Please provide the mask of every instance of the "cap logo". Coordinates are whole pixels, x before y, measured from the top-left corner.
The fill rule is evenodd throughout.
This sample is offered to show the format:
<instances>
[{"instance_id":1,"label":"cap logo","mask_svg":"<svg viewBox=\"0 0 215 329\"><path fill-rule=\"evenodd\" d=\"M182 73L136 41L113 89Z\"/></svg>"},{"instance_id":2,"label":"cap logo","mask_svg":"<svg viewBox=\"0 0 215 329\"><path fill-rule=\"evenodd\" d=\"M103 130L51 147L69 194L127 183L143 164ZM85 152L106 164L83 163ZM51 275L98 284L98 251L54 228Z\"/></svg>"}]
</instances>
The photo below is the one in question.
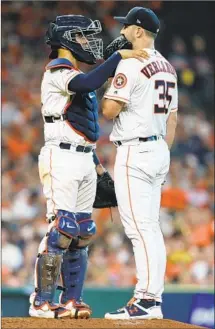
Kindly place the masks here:
<instances>
[{"instance_id":1,"label":"cap logo","mask_svg":"<svg viewBox=\"0 0 215 329\"><path fill-rule=\"evenodd\" d=\"M135 21L140 24L142 22L138 19Z\"/></svg>"}]
</instances>

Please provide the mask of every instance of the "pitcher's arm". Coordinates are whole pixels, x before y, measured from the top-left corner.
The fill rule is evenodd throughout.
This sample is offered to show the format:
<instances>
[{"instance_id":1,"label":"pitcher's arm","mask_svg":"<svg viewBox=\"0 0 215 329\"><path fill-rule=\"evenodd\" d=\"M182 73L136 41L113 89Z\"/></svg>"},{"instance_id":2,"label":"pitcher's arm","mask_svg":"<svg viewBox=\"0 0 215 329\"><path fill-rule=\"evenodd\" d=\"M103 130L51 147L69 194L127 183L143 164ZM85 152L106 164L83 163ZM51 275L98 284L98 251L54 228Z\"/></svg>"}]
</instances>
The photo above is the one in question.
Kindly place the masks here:
<instances>
[{"instance_id":1,"label":"pitcher's arm","mask_svg":"<svg viewBox=\"0 0 215 329\"><path fill-rule=\"evenodd\" d=\"M175 133L177 125L177 110L173 110L175 111L171 112L168 118L167 123L167 132L165 138L166 142L168 145L169 149L171 149L175 136Z\"/></svg>"}]
</instances>

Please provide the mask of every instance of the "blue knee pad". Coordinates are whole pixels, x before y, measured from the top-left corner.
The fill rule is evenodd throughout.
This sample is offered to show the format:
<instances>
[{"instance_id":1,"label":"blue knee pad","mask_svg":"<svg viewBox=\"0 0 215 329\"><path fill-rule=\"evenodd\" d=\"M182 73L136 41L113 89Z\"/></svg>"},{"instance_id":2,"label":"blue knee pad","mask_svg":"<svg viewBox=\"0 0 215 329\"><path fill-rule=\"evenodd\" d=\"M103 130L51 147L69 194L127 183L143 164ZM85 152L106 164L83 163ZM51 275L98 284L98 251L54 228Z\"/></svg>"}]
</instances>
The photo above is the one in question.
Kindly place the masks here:
<instances>
[{"instance_id":1,"label":"blue knee pad","mask_svg":"<svg viewBox=\"0 0 215 329\"><path fill-rule=\"evenodd\" d=\"M79 237L79 241L77 247L84 247L88 246L91 242L92 239L96 232L96 226L95 222L91 219L91 214L87 213L76 213L76 220L79 225L80 229Z\"/></svg>"},{"instance_id":2,"label":"blue knee pad","mask_svg":"<svg viewBox=\"0 0 215 329\"><path fill-rule=\"evenodd\" d=\"M88 258L88 246L92 237L96 231L96 226L94 222L91 218L91 213L76 213L76 220L79 225L80 229L80 233L78 243L73 248L72 243L68 250L64 253L63 257L63 261L61 269L61 275L63 283L64 289L63 293L61 294L61 298L60 302L65 303L69 300L74 299L79 302L82 298L83 288L87 268Z\"/></svg>"},{"instance_id":3,"label":"blue knee pad","mask_svg":"<svg viewBox=\"0 0 215 329\"><path fill-rule=\"evenodd\" d=\"M47 243L48 251L62 254L63 250L64 250L68 249L70 245L73 238L75 239L80 233L80 228L78 223L77 223L75 214L67 211L62 210L58 210L57 214L56 225L51 230L48 234L48 239Z\"/></svg>"}]
</instances>

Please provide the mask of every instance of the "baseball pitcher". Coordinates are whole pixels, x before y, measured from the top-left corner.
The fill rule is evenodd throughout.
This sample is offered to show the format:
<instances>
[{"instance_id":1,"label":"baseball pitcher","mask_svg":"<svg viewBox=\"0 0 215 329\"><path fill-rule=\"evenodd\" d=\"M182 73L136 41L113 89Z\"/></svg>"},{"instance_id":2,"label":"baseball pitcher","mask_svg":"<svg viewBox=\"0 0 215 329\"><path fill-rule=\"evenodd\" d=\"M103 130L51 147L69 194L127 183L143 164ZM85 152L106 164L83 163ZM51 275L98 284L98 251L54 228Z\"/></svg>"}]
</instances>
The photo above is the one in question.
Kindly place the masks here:
<instances>
[{"instance_id":1,"label":"baseball pitcher","mask_svg":"<svg viewBox=\"0 0 215 329\"><path fill-rule=\"evenodd\" d=\"M159 20L152 10L140 7L135 7L124 17L115 17L123 26L120 37L113 41L107 48L105 53L107 57L120 46L136 49L143 49L149 52L150 58L142 62L135 59L121 60L116 70L115 75L103 98L102 109L105 118L114 120L113 129L109 139L117 146L117 152L114 173L116 195L121 219L126 234L132 242L137 272L137 282L133 297L127 305L121 309L104 315L108 319L150 319L163 317L161 307L166 261L166 252L159 221L159 213L161 194L161 187L168 172L170 163L170 148L174 138L177 119L178 98L177 91L177 77L174 69L170 64L154 47L154 41L159 31Z\"/></svg>"},{"instance_id":2,"label":"baseball pitcher","mask_svg":"<svg viewBox=\"0 0 215 329\"><path fill-rule=\"evenodd\" d=\"M93 21L86 17L79 15L66 15L58 16L54 22L50 23L46 36L46 42L51 48L50 61L46 67L41 86L42 115L44 120L45 145L41 150L39 157L39 173L47 203L47 219L49 223L48 232L41 242L35 268L35 291L30 297L30 307L29 314L34 317L55 318L88 318L91 314L91 308L82 301L82 291L87 267L88 247L96 231L96 227L92 217L92 207L117 206L112 179L100 164L95 152L95 144L99 137L98 112L98 106L95 92L113 73L122 58L143 58L147 53L142 50L124 50L115 52L108 60L87 74L82 73L79 68L80 61L90 65L95 64L97 59L101 59L103 46L101 38L96 37L101 31L101 23L97 20ZM63 287L59 287L62 291L60 298L60 304L54 304L54 297L60 272L62 280ZM95 200L96 190L104 196L106 190L107 205L103 201L101 196ZM97 188L97 173L99 176Z\"/></svg>"}]
</instances>

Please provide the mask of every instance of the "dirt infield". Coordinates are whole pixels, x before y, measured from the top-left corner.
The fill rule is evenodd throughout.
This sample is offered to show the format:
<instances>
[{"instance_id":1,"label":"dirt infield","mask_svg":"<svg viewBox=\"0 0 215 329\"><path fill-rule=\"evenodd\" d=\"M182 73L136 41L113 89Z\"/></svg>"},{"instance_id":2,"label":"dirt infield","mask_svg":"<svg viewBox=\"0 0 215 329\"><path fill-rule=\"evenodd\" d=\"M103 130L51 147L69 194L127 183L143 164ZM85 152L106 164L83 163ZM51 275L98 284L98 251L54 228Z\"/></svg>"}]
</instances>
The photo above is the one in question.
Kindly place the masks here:
<instances>
[{"instance_id":1,"label":"dirt infield","mask_svg":"<svg viewBox=\"0 0 215 329\"><path fill-rule=\"evenodd\" d=\"M2 318L2 329L61 329L80 328L91 329L98 328L102 329L104 328L108 329L117 328L121 329L144 328L156 329L157 328L166 328L164 329L173 328L178 329L185 328L189 329L194 328L199 329L205 327L201 327L171 320L114 320L98 319L94 318L86 320L49 319L25 318L8 318L4 317L6 318Z\"/></svg>"}]
</instances>

